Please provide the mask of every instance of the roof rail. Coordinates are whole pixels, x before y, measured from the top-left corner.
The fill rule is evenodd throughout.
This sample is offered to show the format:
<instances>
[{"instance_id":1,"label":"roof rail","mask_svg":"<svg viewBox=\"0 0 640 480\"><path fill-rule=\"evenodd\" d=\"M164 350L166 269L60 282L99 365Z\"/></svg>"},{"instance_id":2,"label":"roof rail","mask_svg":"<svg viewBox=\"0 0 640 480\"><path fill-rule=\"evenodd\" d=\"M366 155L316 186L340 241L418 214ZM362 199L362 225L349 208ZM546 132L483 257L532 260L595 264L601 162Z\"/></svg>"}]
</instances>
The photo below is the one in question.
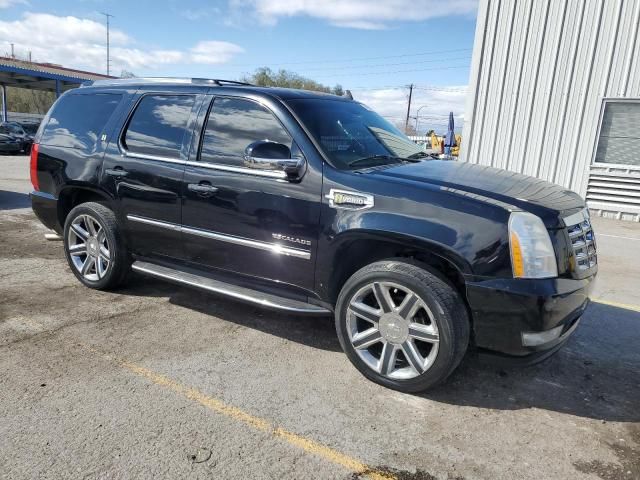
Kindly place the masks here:
<instances>
[{"instance_id":1,"label":"roof rail","mask_svg":"<svg viewBox=\"0 0 640 480\"><path fill-rule=\"evenodd\" d=\"M99 86L122 85L134 85L146 83L167 84L176 84L212 85L219 86L229 85L248 86L252 86L252 84L244 82L220 79L195 78L175 77L135 77L131 78L124 78L112 79L96 80L83 83L83 86Z\"/></svg>"}]
</instances>

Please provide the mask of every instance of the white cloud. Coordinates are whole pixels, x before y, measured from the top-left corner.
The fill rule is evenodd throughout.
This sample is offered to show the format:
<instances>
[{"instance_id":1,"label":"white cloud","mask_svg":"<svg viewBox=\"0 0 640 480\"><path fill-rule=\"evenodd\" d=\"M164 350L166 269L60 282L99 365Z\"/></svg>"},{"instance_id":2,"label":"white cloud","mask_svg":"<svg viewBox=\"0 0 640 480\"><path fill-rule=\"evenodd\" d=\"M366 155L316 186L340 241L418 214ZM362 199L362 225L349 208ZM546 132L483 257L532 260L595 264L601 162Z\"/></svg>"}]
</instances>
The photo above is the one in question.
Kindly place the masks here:
<instances>
[{"instance_id":1,"label":"white cloud","mask_svg":"<svg viewBox=\"0 0 640 480\"><path fill-rule=\"evenodd\" d=\"M477 6L477 0L448 0L444 2L440 0L287 0L231 0L232 8L238 10L251 9L263 23L273 25L281 18L300 16L308 16L323 19L336 26L343 27L365 29L378 29L385 28L391 23L401 21L421 21L437 17L475 13Z\"/></svg>"},{"instance_id":2,"label":"white cloud","mask_svg":"<svg viewBox=\"0 0 640 480\"><path fill-rule=\"evenodd\" d=\"M71 16L63 17L40 13L25 13L21 19L13 21L0 21L0 56L9 50L9 43L14 43L18 57L25 58L30 50L34 61L55 63L70 67L101 72L105 70L106 56L106 27L102 23L89 19L84 19ZM186 63L217 64L226 62L244 50L239 46L228 42L218 41L201 41L188 50L166 49L143 49L136 46L134 39L122 31L112 28L110 32L112 71L117 73L124 69L128 70L153 69L164 65Z\"/></svg>"},{"instance_id":3,"label":"white cloud","mask_svg":"<svg viewBox=\"0 0 640 480\"><path fill-rule=\"evenodd\" d=\"M411 116L415 117L420 107L425 106L419 110L419 133L424 134L427 130L432 129L439 133L445 133L449 112L454 112L455 131L461 131L464 121L464 114L466 99L466 86L447 86L443 87L429 87L413 89ZM368 90L353 90L352 93L355 100L362 102L394 124L404 125L407 106L408 89L392 89ZM415 118L411 118L409 123L415 126Z\"/></svg>"},{"instance_id":4,"label":"white cloud","mask_svg":"<svg viewBox=\"0 0 640 480\"><path fill-rule=\"evenodd\" d=\"M0 0L0 9L8 8L14 5L22 4L26 4L26 0Z\"/></svg>"},{"instance_id":5,"label":"white cloud","mask_svg":"<svg viewBox=\"0 0 640 480\"><path fill-rule=\"evenodd\" d=\"M239 46L232 43L221 41L201 41L190 49L190 56L193 63L210 64L219 64L227 62L237 54L242 53L244 50Z\"/></svg>"}]
</instances>

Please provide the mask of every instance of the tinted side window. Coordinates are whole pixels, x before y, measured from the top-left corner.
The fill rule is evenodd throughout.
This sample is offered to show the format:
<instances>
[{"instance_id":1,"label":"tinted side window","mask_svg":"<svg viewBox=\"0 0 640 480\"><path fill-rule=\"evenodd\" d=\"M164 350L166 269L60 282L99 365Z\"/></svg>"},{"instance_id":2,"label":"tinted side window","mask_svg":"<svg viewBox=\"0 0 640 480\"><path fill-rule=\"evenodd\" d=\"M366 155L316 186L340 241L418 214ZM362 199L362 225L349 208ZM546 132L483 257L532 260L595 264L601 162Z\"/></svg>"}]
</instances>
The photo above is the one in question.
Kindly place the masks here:
<instances>
[{"instance_id":1,"label":"tinted side window","mask_svg":"<svg viewBox=\"0 0 640 480\"><path fill-rule=\"evenodd\" d=\"M130 152L144 154L175 158L179 157L185 135L187 131L187 126L190 115L195 102L195 95L146 95L140 101L129 123L123 141L124 145Z\"/></svg>"},{"instance_id":2,"label":"tinted side window","mask_svg":"<svg viewBox=\"0 0 640 480\"><path fill-rule=\"evenodd\" d=\"M49 121L44 129L40 143L46 145L76 148L88 153L94 150L106 124L122 98L121 94L71 94L63 97L58 101L50 115Z\"/></svg>"},{"instance_id":3,"label":"tinted side window","mask_svg":"<svg viewBox=\"0 0 640 480\"><path fill-rule=\"evenodd\" d=\"M268 140L284 144L292 149L292 139L273 114L255 102L247 100L226 98L216 98L211 109L203 137L200 159L206 162L239 166L243 166L243 157L245 149L249 144L259 140Z\"/></svg>"}]
</instances>

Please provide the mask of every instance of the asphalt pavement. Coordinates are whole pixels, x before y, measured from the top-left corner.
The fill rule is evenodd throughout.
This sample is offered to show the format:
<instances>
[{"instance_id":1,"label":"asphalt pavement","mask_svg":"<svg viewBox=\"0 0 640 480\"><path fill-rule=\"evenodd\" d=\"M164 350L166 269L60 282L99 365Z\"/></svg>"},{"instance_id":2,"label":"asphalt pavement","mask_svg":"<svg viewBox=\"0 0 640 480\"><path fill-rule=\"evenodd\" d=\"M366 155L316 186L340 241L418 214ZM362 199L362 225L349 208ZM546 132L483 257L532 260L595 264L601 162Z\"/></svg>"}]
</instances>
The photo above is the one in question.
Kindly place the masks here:
<instances>
[{"instance_id":1,"label":"asphalt pavement","mask_svg":"<svg viewBox=\"0 0 640 480\"><path fill-rule=\"evenodd\" d=\"M0 478L261 478L330 479L385 478L412 479L640 479L640 224L594 219L601 266L594 300L575 335L558 354L538 366L510 370L482 363L471 353L446 384L426 394L410 395L392 391L365 380L341 352L331 318L296 317L241 304L228 299L134 275L128 286L112 293L86 289L75 278L64 261L62 243L44 241L45 230L29 209L28 157L0 156Z\"/></svg>"}]
</instances>

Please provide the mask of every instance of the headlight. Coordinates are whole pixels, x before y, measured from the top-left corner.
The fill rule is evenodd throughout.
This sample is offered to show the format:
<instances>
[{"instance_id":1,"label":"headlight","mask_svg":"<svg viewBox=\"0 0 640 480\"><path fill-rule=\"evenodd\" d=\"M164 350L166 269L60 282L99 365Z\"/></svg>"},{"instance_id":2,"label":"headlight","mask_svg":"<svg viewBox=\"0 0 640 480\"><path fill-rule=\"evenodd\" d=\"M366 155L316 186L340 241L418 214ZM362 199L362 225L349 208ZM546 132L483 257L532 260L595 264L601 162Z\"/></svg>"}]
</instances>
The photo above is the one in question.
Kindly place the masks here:
<instances>
[{"instance_id":1,"label":"headlight","mask_svg":"<svg viewBox=\"0 0 640 480\"><path fill-rule=\"evenodd\" d=\"M511 257L513 274L515 278L552 278L558 275L555 253L548 233L541 219L535 215L525 212L512 212L509 221L509 232Z\"/></svg>"}]
</instances>

